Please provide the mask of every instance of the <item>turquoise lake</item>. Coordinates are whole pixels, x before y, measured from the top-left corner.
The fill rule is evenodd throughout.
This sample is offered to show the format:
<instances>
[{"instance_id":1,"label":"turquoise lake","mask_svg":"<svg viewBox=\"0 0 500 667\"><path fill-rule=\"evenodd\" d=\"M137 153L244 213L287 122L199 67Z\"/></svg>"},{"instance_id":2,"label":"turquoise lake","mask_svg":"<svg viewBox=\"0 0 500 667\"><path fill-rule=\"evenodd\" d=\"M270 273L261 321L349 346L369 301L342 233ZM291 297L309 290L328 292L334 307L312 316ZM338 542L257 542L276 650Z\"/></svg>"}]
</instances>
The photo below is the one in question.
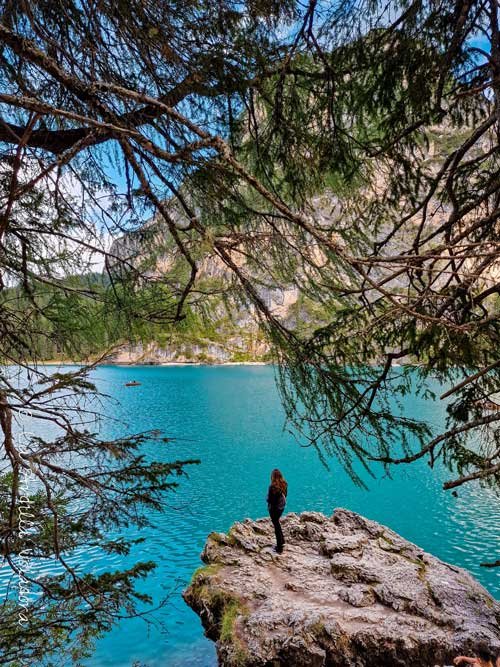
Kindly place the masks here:
<instances>
[{"instance_id":1,"label":"turquoise lake","mask_svg":"<svg viewBox=\"0 0 500 667\"><path fill-rule=\"evenodd\" d=\"M380 469L376 480L365 477L370 490L358 489L335 460L330 460L330 471L324 467L313 449L301 446L284 428L284 414L274 382L273 368L261 366L191 367L122 367L102 366L91 374L102 391L114 398L105 408L117 421L106 424L106 436L158 429L177 440L163 446L146 444L151 453L164 460L201 458L201 465L191 467L189 479L183 479L177 493L167 495L165 512L154 517L155 528L132 533L145 538L126 561L155 560L159 566L139 587L158 600L169 594L168 603L154 615L158 625L148 628L142 620L125 620L98 643L94 656L84 662L86 667L130 667L136 661L149 667L215 666L215 646L204 637L198 617L183 603L181 592L200 563L199 555L209 531L226 531L234 521L266 515L265 497L271 468L280 467L289 483L288 511L316 510L331 514L335 507L346 507L387 525L440 558L470 570L495 597L500 597L500 570L480 568L480 562L497 558L500 551L500 498L476 485L460 488L458 498L442 491L441 483L451 475L444 468L430 469L424 461L394 470L391 480ZM444 422L444 406L438 401L426 401L407 395L404 405L405 413L437 426ZM123 565L123 558L105 556L96 549L85 554L85 568L98 571ZM128 388L123 384L133 379L142 385Z\"/></svg>"}]
</instances>

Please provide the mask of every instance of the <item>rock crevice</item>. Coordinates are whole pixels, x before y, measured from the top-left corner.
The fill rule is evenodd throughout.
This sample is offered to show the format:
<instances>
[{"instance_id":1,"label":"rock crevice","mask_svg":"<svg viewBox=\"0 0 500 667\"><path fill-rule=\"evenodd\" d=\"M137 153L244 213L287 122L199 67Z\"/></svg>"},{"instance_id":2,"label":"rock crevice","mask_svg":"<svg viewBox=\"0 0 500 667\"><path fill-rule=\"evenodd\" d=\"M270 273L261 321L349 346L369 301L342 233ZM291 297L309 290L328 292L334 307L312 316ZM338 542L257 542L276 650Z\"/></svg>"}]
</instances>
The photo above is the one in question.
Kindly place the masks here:
<instances>
[{"instance_id":1,"label":"rock crevice","mask_svg":"<svg viewBox=\"0 0 500 667\"><path fill-rule=\"evenodd\" d=\"M282 521L286 542L285 553L279 556L272 551L274 532L268 518L234 524L228 534L211 533L201 554L206 566L197 571L184 594L185 601L199 614L208 637L216 641L220 665L230 667L306 667L391 667L395 666L430 667L437 664L450 664L456 654L475 651L481 645L500 652L500 606L468 572L439 560L384 526L344 509L337 509L330 518L315 512L286 515Z\"/></svg>"}]
</instances>

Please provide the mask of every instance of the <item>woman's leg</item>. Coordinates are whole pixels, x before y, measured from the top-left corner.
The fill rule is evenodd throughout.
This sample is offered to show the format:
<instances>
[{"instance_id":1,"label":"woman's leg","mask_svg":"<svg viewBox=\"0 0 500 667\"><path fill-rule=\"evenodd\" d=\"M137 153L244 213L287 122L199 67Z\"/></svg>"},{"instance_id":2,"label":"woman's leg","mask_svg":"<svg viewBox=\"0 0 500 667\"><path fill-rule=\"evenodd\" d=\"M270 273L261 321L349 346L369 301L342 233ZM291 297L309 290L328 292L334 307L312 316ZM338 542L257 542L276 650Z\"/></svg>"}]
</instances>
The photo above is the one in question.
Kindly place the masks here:
<instances>
[{"instance_id":1,"label":"woman's leg","mask_svg":"<svg viewBox=\"0 0 500 667\"><path fill-rule=\"evenodd\" d=\"M270 515L275 531L276 540L277 546L278 551L282 550L284 543L284 538L282 530L280 523L280 518L283 512L276 512L272 511Z\"/></svg>"},{"instance_id":2,"label":"woman's leg","mask_svg":"<svg viewBox=\"0 0 500 667\"><path fill-rule=\"evenodd\" d=\"M280 519L282 512L280 512L277 518L277 525L279 537L278 544L278 549L282 551L284 544L284 538L280 522Z\"/></svg>"}]
</instances>

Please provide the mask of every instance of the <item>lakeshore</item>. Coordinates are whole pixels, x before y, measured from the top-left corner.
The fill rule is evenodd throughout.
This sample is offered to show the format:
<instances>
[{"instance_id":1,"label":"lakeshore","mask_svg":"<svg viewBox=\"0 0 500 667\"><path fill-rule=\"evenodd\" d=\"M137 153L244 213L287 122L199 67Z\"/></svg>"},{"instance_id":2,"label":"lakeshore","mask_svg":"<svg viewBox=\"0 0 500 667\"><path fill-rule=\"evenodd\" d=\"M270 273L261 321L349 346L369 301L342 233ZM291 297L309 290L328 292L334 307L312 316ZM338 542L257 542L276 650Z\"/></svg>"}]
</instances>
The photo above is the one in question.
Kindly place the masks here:
<instances>
[{"instance_id":1,"label":"lakeshore","mask_svg":"<svg viewBox=\"0 0 500 667\"><path fill-rule=\"evenodd\" d=\"M158 363L122 362L116 361L110 362L102 361L95 366L137 367L174 367L205 366L209 367L228 366L272 366L273 362L249 361L241 361L215 362L211 363L204 361L180 362L164 362ZM49 360L39 362L39 365L46 366L73 366L92 365L92 360L75 361L65 360Z\"/></svg>"}]
</instances>

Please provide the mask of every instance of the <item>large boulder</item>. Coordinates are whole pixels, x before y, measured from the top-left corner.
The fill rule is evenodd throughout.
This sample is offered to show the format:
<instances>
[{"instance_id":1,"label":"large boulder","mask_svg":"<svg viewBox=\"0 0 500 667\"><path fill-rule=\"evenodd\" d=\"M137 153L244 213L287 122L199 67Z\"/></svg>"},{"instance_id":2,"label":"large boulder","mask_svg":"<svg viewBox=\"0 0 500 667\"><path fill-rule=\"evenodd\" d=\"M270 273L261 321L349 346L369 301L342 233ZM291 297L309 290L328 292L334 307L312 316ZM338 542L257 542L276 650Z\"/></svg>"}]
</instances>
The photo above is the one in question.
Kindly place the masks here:
<instances>
[{"instance_id":1,"label":"large boulder","mask_svg":"<svg viewBox=\"0 0 500 667\"><path fill-rule=\"evenodd\" d=\"M236 523L227 534L212 533L208 538L201 558L207 565L197 571L184 594L185 601L199 614L208 637L216 641L220 666L236 667L319 666L338 667L429 667L451 663L456 654L472 653L481 646L500 652L500 605L468 572L439 560L387 528L350 511L338 508L330 518L315 512L286 515L282 521L286 542L284 554L278 555L273 552L274 533L269 519Z\"/></svg>"}]
</instances>

